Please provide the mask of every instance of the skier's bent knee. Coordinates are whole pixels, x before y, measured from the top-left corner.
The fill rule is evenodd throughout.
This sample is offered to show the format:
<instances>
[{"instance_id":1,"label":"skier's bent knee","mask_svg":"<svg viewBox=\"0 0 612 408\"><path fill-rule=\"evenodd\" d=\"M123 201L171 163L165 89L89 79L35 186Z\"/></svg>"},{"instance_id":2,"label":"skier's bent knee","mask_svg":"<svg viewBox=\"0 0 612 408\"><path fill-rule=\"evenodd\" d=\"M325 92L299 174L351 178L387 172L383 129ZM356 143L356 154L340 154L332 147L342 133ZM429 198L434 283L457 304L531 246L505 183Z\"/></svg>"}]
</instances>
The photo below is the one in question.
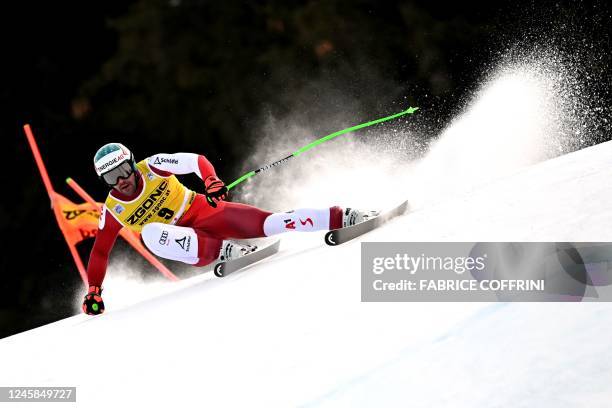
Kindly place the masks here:
<instances>
[{"instance_id":1,"label":"skier's bent knee","mask_svg":"<svg viewBox=\"0 0 612 408\"><path fill-rule=\"evenodd\" d=\"M156 255L168 259L182 262L190 264L194 264L198 262L198 238L196 232L192 228L160 223L151 223L144 226L141 232L143 240L148 249Z\"/></svg>"},{"instance_id":2,"label":"skier's bent knee","mask_svg":"<svg viewBox=\"0 0 612 408\"><path fill-rule=\"evenodd\" d=\"M159 223L150 223L145 225L142 229L141 234L142 239L146 247L157 256L163 256L159 250L160 241L163 241L164 239L168 239L168 232L163 230L165 224ZM163 236L165 231L165 237Z\"/></svg>"}]
</instances>

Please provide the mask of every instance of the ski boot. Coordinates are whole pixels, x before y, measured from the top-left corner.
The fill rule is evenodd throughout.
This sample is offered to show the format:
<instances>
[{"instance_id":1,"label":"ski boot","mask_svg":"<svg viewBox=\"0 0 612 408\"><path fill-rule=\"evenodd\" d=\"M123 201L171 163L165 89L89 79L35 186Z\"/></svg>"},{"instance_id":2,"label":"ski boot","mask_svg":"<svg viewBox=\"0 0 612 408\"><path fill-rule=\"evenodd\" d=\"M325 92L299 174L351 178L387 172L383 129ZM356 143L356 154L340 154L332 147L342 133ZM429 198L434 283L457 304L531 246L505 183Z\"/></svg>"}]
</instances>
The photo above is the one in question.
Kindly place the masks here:
<instances>
[{"instance_id":1,"label":"ski boot","mask_svg":"<svg viewBox=\"0 0 612 408\"><path fill-rule=\"evenodd\" d=\"M374 218L380 214L380 210L360 210L352 208L345 208L343 214L342 226L343 228L355 225L368 220Z\"/></svg>"},{"instance_id":2,"label":"ski boot","mask_svg":"<svg viewBox=\"0 0 612 408\"><path fill-rule=\"evenodd\" d=\"M220 251L219 260L224 262L236 259L251 253L257 250L257 246L248 244L239 244L232 241L224 240L221 247Z\"/></svg>"}]
</instances>

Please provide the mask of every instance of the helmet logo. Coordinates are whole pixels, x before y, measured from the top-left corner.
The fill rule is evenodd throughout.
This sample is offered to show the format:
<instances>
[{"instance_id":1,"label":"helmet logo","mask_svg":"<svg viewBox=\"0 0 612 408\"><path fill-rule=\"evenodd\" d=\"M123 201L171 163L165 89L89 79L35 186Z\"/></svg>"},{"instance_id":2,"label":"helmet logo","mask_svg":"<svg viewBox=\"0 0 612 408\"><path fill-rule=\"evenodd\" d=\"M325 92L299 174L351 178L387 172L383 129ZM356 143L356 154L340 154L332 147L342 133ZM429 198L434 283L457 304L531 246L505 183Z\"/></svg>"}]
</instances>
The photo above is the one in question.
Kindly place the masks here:
<instances>
[{"instance_id":1,"label":"helmet logo","mask_svg":"<svg viewBox=\"0 0 612 408\"><path fill-rule=\"evenodd\" d=\"M122 161L126 158L125 154L122 153L121 155L115 158L110 161L105 163L97 168L98 172L101 172L110 166L114 164Z\"/></svg>"}]
</instances>

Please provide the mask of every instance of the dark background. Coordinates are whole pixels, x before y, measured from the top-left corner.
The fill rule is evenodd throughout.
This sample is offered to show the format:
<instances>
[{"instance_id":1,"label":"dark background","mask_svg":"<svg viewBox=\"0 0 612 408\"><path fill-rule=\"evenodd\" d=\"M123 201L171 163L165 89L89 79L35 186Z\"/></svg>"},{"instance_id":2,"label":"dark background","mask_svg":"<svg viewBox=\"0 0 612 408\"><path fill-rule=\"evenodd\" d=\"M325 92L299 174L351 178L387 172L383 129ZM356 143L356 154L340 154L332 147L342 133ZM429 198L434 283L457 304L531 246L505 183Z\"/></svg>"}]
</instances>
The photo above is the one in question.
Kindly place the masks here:
<instances>
[{"instance_id":1,"label":"dark background","mask_svg":"<svg viewBox=\"0 0 612 408\"><path fill-rule=\"evenodd\" d=\"M94 151L105 142L120 141L132 149L139 160L153 153L186 151L206 154L224 180L230 181L241 175L250 150L260 135L258 129L262 115L282 117L298 107L316 118L319 113L345 114L346 106L327 101L326 96L336 91L359 101L359 109L352 113L355 123L404 110L408 105L427 107L415 121L422 121L423 137L435 135L472 91L501 52L514 45L536 41L554 41L567 50L578 49L602 90L610 90L610 9L606 2L493 2L371 1L359 0L242 2L128 0L111 2L45 2L21 1L1 14L0 133L3 140L1 181L4 193L1 205L2 257L1 261L0 338L73 314L73 296L84 288L51 212L48 199L22 131L22 124L31 123L56 190L79 203L63 180L71 176L101 202L107 193L96 177L91 162ZM91 243L84 242L81 249L86 259ZM609 139L608 134L594 136L593 143ZM198 190L197 180L187 178L187 185ZM339 130L319 122L321 131ZM143 274L155 273L143 262Z\"/></svg>"}]
</instances>

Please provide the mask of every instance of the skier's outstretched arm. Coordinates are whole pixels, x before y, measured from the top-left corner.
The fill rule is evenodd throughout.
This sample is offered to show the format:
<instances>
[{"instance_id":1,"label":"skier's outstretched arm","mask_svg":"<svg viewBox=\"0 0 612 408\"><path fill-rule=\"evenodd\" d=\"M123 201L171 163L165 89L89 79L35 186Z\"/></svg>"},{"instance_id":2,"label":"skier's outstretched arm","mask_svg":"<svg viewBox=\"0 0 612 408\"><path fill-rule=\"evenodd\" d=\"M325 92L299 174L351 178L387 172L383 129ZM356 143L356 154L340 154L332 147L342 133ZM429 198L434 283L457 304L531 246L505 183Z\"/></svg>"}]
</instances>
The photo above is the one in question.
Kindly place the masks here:
<instances>
[{"instance_id":1,"label":"skier's outstretched arm","mask_svg":"<svg viewBox=\"0 0 612 408\"><path fill-rule=\"evenodd\" d=\"M149 166L167 173L179 175L194 173L203 180L205 180L211 176L217 176L213 166L205 156L192 153L176 153L172 154L160 153L147 158Z\"/></svg>"},{"instance_id":2,"label":"skier's outstretched arm","mask_svg":"<svg viewBox=\"0 0 612 408\"><path fill-rule=\"evenodd\" d=\"M88 292L84 300L83 307L83 311L88 314L101 314L104 310L104 304L101 297L102 285L106 272L109 256L118 234L123 226L108 212L104 206L101 213L99 226L95 241L89 258L87 270L88 286Z\"/></svg>"},{"instance_id":3,"label":"skier's outstretched arm","mask_svg":"<svg viewBox=\"0 0 612 408\"><path fill-rule=\"evenodd\" d=\"M194 173L204 181L205 189L205 195L207 196L209 205L216 208L216 202L225 199L227 194L227 189L225 185L217 176L214 167L205 156L192 153L177 153L171 154L162 153L151 156L147 159L148 163L152 170L163 176L174 174L180 175L185 174Z\"/></svg>"}]
</instances>

